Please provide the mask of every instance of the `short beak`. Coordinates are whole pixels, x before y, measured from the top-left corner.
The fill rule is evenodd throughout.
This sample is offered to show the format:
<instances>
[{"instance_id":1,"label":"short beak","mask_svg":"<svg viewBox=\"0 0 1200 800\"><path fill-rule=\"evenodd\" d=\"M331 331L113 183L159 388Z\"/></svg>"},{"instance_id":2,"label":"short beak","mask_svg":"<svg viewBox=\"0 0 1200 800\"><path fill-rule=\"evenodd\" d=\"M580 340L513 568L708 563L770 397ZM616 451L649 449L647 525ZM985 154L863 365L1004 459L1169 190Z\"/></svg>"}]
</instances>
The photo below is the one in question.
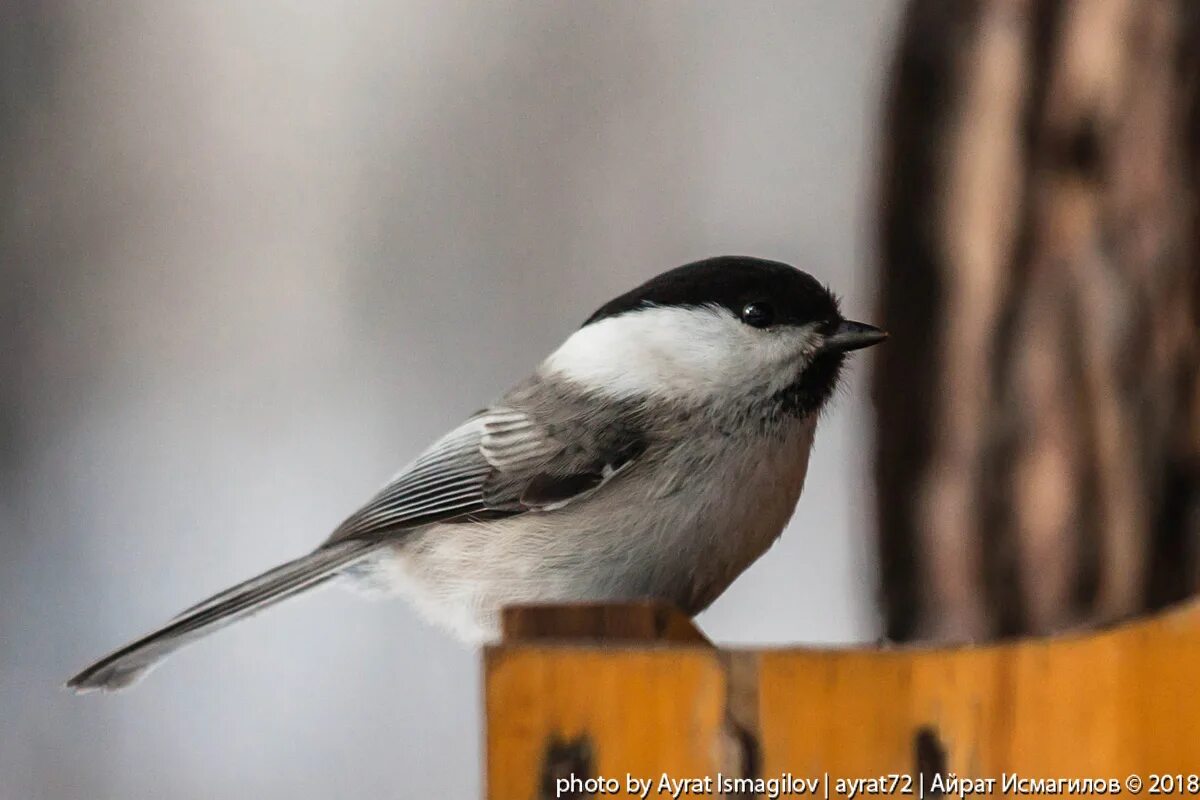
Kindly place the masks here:
<instances>
[{"instance_id":1,"label":"short beak","mask_svg":"<svg viewBox=\"0 0 1200 800\"><path fill-rule=\"evenodd\" d=\"M851 321L841 321L832 334L826 338L822 347L822 352L846 352L861 349L877 344L887 338L887 332L873 326L863 323Z\"/></svg>"}]
</instances>

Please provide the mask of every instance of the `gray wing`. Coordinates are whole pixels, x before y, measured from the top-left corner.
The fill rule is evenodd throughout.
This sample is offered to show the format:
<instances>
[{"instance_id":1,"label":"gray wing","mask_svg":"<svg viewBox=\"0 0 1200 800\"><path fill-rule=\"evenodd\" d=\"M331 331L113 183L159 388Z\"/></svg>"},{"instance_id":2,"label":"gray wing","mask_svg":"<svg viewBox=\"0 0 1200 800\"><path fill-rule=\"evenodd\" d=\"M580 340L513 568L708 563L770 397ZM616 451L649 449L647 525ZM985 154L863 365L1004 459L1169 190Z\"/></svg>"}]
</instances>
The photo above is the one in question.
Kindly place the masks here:
<instances>
[{"instance_id":1,"label":"gray wing","mask_svg":"<svg viewBox=\"0 0 1200 800\"><path fill-rule=\"evenodd\" d=\"M585 415L552 426L539 421L528 411L498 406L478 414L431 446L334 532L326 545L350 539L365 539L439 522L470 522L530 512L554 510L598 489L609 479L632 464L645 447L641 434L630 426L608 424L589 431Z\"/></svg>"}]
</instances>

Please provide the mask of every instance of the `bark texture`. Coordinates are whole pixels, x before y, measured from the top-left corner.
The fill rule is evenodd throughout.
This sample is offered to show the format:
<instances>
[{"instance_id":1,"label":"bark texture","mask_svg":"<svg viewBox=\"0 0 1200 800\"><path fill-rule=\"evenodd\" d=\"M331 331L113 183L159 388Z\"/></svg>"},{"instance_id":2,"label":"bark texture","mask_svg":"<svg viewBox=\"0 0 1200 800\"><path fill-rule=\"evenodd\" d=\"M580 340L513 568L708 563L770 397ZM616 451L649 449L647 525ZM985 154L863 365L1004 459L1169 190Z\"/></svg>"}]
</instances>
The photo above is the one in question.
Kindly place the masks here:
<instances>
[{"instance_id":1,"label":"bark texture","mask_svg":"<svg viewBox=\"0 0 1200 800\"><path fill-rule=\"evenodd\" d=\"M876 361L878 519L886 632L891 639L978 640L1109 622L1162 606L1193 592L1200 576L1200 245L1196 195L1200 180L1200 2L1182 0L912 0L901 31L884 134L885 173L881 191L881 315L892 334Z\"/></svg>"}]
</instances>

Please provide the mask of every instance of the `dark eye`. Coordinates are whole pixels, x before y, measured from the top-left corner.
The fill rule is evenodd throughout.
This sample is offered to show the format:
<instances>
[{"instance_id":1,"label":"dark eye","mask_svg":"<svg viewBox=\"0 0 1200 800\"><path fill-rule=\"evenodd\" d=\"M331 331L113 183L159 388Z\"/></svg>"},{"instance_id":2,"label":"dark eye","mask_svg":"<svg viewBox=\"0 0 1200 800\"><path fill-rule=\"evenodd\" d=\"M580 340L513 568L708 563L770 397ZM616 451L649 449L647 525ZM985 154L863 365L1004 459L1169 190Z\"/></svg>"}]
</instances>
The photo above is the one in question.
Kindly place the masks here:
<instances>
[{"instance_id":1,"label":"dark eye","mask_svg":"<svg viewBox=\"0 0 1200 800\"><path fill-rule=\"evenodd\" d=\"M741 319L744 323L757 328L765 328L771 325L775 319L775 315L774 310L769 303L760 301L747 304L743 309L741 313Z\"/></svg>"}]
</instances>

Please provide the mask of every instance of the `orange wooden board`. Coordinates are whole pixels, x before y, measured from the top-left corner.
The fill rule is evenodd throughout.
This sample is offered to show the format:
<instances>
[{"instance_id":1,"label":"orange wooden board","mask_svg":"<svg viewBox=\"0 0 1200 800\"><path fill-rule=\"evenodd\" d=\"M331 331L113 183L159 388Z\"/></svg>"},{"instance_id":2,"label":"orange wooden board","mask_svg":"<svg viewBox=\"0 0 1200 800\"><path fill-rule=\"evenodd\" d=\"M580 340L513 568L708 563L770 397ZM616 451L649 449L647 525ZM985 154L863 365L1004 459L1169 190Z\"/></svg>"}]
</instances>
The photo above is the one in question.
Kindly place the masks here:
<instances>
[{"instance_id":1,"label":"orange wooden board","mask_svg":"<svg viewBox=\"0 0 1200 800\"><path fill-rule=\"evenodd\" d=\"M486 659L488 797L498 800L555 797L547 778L566 768L595 777L742 775L766 778L786 775L860 778L892 773L917 776L922 769L978 778L1013 773L1032 778L1124 778L1135 773L1148 783L1156 773L1200 774L1200 606L1189 605L1156 617L1103 631L977 647L824 650L799 648L731 651L677 643L534 642L505 644L489 649Z\"/></svg>"}]
</instances>

